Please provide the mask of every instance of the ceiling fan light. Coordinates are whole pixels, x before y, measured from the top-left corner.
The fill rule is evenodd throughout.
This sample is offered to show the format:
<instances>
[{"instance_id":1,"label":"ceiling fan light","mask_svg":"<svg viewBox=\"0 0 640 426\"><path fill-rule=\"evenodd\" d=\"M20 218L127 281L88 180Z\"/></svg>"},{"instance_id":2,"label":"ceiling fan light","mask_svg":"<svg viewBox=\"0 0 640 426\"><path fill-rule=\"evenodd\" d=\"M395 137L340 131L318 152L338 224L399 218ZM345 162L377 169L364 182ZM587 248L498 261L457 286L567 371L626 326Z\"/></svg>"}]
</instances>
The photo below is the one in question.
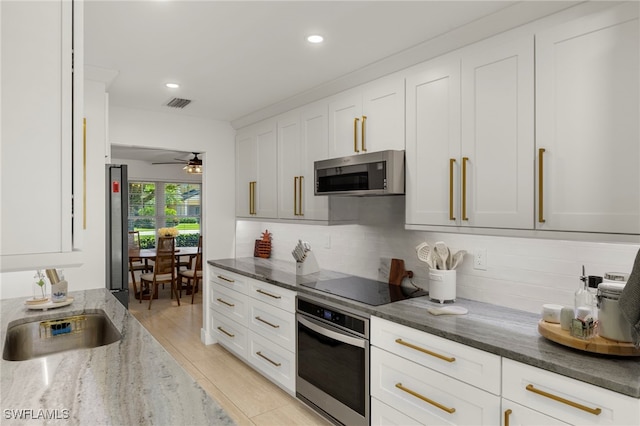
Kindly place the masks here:
<instances>
[{"instance_id":1,"label":"ceiling fan light","mask_svg":"<svg viewBox=\"0 0 640 426\"><path fill-rule=\"evenodd\" d=\"M192 174L202 174L202 166L200 165L188 164L183 168L187 173Z\"/></svg>"}]
</instances>

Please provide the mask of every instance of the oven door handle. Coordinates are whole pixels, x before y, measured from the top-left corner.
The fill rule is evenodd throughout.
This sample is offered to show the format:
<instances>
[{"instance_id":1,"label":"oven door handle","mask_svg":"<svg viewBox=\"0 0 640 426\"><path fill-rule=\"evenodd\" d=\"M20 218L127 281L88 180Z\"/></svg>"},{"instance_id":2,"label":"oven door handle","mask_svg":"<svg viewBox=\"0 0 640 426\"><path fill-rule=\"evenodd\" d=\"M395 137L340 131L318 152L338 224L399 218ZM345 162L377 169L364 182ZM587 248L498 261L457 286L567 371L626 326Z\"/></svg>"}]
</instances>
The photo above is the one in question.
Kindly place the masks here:
<instances>
[{"instance_id":1,"label":"oven door handle","mask_svg":"<svg viewBox=\"0 0 640 426\"><path fill-rule=\"evenodd\" d=\"M297 321L315 332L326 337L336 340L349 345L362 348L366 348L366 340L351 336L345 333L326 328L327 326L315 321L306 318L298 314Z\"/></svg>"}]
</instances>

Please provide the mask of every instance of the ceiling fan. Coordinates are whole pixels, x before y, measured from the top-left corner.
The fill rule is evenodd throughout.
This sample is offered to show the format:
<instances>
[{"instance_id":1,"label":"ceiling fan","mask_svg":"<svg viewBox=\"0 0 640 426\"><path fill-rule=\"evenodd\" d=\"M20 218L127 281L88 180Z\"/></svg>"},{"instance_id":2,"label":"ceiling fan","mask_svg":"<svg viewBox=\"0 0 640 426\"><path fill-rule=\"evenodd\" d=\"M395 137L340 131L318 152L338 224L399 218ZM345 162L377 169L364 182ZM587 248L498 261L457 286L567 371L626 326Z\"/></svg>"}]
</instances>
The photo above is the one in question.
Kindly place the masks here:
<instances>
[{"instance_id":1,"label":"ceiling fan","mask_svg":"<svg viewBox=\"0 0 640 426\"><path fill-rule=\"evenodd\" d=\"M196 174L202 174L202 160L197 156L201 153L196 152L192 152L193 158L188 160L174 159L177 161L163 162L153 162L152 165L171 164L186 164L183 168L187 173Z\"/></svg>"}]
</instances>

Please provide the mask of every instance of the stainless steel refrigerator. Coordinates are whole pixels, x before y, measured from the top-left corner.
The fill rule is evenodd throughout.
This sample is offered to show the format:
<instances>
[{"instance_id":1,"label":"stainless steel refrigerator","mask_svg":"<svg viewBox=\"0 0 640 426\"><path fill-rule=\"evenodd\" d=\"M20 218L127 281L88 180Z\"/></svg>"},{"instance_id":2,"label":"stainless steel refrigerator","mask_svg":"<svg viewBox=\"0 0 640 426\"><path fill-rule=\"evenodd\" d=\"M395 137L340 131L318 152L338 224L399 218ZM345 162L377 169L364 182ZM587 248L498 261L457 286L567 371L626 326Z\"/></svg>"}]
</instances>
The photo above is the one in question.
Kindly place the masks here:
<instances>
[{"instance_id":1,"label":"stainless steel refrigerator","mask_svg":"<svg viewBox=\"0 0 640 426\"><path fill-rule=\"evenodd\" d=\"M106 169L106 258L106 286L112 293L124 306L128 307L129 292L128 287L128 190L127 165L119 165L107 164Z\"/></svg>"}]
</instances>

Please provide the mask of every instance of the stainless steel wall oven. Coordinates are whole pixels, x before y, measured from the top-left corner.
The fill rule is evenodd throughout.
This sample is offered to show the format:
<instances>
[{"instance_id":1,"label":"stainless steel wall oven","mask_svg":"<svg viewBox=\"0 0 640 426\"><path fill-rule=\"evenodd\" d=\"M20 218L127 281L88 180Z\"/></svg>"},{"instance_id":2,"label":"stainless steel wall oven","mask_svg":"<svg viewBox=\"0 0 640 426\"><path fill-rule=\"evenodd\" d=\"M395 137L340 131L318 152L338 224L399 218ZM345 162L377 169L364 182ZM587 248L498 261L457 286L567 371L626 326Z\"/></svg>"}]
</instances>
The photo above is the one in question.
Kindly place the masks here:
<instances>
[{"instance_id":1,"label":"stainless steel wall oven","mask_svg":"<svg viewBox=\"0 0 640 426\"><path fill-rule=\"evenodd\" d=\"M370 416L369 389L369 319L346 311L323 301L297 296L297 369L296 386L297 396L314 408L329 416L335 422L347 425L368 425Z\"/></svg>"}]
</instances>

